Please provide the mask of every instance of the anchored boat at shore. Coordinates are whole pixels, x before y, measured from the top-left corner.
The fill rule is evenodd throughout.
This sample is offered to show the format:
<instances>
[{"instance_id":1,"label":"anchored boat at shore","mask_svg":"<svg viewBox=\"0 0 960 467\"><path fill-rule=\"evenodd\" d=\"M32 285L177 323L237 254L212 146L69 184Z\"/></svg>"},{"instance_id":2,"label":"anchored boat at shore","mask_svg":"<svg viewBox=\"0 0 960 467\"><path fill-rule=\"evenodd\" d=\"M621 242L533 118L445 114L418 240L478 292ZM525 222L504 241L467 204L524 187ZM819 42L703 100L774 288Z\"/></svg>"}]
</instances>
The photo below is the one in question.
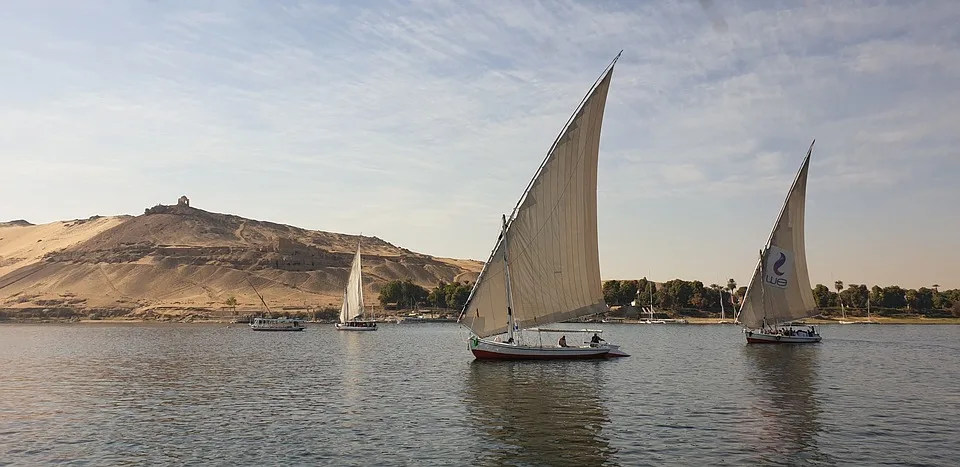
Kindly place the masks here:
<instances>
[{"instance_id":1,"label":"anchored boat at shore","mask_svg":"<svg viewBox=\"0 0 960 467\"><path fill-rule=\"evenodd\" d=\"M299 319L281 318L275 318L255 317L249 324L250 328L255 331L302 331L305 329L303 320ZM247 277L247 281L258 297L267 313L272 313L262 296L250 280Z\"/></svg>"},{"instance_id":2,"label":"anchored boat at shore","mask_svg":"<svg viewBox=\"0 0 960 467\"><path fill-rule=\"evenodd\" d=\"M298 319L280 318L254 318L250 324L250 328L255 331L301 331L305 329L303 321Z\"/></svg>"}]
</instances>

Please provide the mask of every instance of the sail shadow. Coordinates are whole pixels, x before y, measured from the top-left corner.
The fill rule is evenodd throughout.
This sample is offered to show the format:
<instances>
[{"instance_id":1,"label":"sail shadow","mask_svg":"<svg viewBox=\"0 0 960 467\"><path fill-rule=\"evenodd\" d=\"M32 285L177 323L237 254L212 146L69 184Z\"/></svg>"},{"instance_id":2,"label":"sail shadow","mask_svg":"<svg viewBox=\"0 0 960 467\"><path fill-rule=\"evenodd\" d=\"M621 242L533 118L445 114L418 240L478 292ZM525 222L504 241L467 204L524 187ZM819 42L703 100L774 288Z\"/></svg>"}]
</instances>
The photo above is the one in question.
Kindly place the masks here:
<instances>
[{"instance_id":1,"label":"sail shadow","mask_svg":"<svg viewBox=\"0 0 960 467\"><path fill-rule=\"evenodd\" d=\"M600 401L600 369L596 362L556 362L549 364L538 362L493 362L473 361L470 368L464 397L471 423L489 449L474 462L483 465L593 465L610 464L616 449L611 447L605 431L611 429L607 411Z\"/></svg>"},{"instance_id":2,"label":"sail shadow","mask_svg":"<svg viewBox=\"0 0 960 467\"><path fill-rule=\"evenodd\" d=\"M741 438L748 449L755 452L760 462L782 465L795 465L831 463L830 457L821 452L816 440L822 429L820 418L822 412L816 389L818 374L820 349L816 346L784 345L768 345L764 346L744 346L742 351L748 364L747 381L752 385L744 393L749 398L750 414L741 429Z\"/></svg>"}]
</instances>

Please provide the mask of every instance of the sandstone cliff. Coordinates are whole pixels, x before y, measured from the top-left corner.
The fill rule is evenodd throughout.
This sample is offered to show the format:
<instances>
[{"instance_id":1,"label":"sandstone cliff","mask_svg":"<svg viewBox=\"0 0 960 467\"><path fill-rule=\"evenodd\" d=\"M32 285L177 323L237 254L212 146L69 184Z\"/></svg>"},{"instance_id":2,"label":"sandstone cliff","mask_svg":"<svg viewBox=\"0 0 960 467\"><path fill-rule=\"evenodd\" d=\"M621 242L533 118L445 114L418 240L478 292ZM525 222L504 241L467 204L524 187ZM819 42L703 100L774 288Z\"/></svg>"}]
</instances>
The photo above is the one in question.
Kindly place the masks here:
<instances>
[{"instance_id":1,"label":"sandstone cliff","mask_svg":"<svg viewBox=\"0 0 960 467\"><path fill-rule=\"evenodd\" d=\"M236 297L239 309L259 309L261 304L247 281L253 282L271 308L339 307L349 265L360 236L308 230L178 205L153 207L141 216L94 217L89 219L34 225L21 221L0 224L0 308L10 310L110 310L114 314L126 312L135 315L163 309L220 309L228 297ZM363 237L361 243L366 303L374 306L381 284L394 279L409 279L430 289L439 281L474 281L483 264L477 261L438 258L401 248L375 237Z\"/></svg>"}]
</instances>

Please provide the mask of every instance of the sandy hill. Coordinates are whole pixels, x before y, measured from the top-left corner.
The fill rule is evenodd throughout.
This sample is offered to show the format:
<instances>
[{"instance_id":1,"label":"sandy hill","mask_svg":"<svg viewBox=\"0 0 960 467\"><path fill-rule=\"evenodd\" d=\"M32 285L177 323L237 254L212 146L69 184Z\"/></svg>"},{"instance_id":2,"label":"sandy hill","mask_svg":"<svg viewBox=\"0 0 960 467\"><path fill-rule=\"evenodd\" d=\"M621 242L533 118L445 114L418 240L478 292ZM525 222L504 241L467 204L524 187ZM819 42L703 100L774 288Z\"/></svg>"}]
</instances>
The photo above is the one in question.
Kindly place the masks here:
<instances>
[{"instance_id":1,"label":"sandy hill","mask_svg":"<svg viewBox=\"0 0 960 467\"><path fill-rule=\"evenodd\" d=\"M93 217L89 219L34 225L22 220L0 224L0 309L65 309L126 311L134 315L160 310L196 308L220 309L229 296L237 297L239 308L258 309L261 305L248 281L254 284L272 308L339 307L350 263L360 236L308 230L178 205L152 207L140 216ZM366 303L374 306L381 285L389 280L408 279L430 289L439 281L474 281L483 263L475 261L437 258L400 248L376 237L363 237L361 243Z\"/></svg>"}]
</instances>

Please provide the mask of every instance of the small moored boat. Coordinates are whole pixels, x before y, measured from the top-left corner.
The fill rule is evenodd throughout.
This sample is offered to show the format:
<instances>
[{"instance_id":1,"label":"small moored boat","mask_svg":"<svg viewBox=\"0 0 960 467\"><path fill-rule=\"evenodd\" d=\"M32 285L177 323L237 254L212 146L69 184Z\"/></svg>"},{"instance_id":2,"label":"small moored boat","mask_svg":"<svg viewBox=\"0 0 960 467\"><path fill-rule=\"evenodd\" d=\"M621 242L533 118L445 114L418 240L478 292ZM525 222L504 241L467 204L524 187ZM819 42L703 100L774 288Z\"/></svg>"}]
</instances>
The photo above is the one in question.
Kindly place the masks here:
<instances>
[{"instance_id":1,"label":"small moored boat","mask_svg":"<svg viewBox=\"0 0 960 467\"><path fill-rule=\"evenodd\" d=\"M250 328L255 331L301 331L305 329L303 321L299 319L279 318L254 318L250 324Z\"/></svg>"},{"instance_id":2,"label":"small moored boat","mask_svg":"<svg viewBox=\"0 0 960 467\"><path fill-rule=\"evenodd\" d=\"M303 325L304 321L300 319L282 318L273 318L257 317L252 320L249 325L252 330L257 331L302 331L305 329ZM248 283L261 301L267 313L271 312L263 297L256 288L251 281L247 278Z\"/></svg>"}]
</instances>

